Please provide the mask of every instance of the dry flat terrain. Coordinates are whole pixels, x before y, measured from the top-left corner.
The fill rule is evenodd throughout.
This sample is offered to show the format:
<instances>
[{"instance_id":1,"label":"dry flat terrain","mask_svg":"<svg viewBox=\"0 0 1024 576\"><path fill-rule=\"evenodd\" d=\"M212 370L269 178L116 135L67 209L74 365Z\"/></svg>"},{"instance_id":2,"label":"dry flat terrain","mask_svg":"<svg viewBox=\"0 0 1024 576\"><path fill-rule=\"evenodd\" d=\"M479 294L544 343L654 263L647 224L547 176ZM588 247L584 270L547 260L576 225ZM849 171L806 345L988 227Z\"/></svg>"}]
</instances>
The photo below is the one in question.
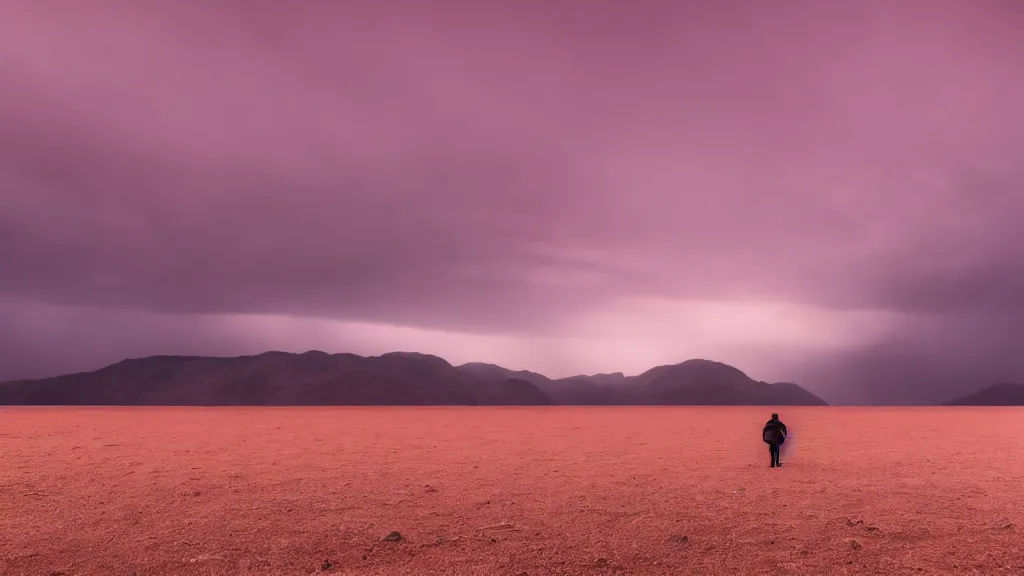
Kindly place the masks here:
<instances>
[{"instance_id":1,"label":"dry flat terrain","mask_svg":"<svg viewBox=\"0 0 1024 576\"><path fill-rule=\"evenodd\" d=\"M0 408L0 575L330 574L1024 574L1024 410L1009 408L794 408L778 410L792 432L780 469L770 469L760 430L770 408L667 407L435 408L55 408ZM382 541L393 530L401 533L400 541Z\"/></svg>"}]
</instances>

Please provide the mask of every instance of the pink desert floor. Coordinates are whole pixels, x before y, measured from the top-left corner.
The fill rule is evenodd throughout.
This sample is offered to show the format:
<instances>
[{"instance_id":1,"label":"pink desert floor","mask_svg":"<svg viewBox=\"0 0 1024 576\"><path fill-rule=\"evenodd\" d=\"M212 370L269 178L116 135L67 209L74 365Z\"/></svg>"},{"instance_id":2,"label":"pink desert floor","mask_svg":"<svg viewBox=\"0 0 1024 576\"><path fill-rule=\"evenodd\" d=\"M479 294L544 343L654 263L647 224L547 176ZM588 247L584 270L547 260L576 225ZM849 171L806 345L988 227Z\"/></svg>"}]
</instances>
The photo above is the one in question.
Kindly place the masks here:
<instances>
[{"instance_id":1,"label":"pink desert floor","mask_svg":"<svg viewBox=\"0 0 1024 576\"><path fill-rule=\"evenodd\" d=\"M39 408L0 408L0 575L31 575L432 574L1024 574L1024 410L989 408L786 408L778 410L792 432L779 470L768 468L769 452L758 436L771 408L663 407L623 408ZM398 542L382 539L394 530L403 536Z\"/></svg>"}]
</instances>

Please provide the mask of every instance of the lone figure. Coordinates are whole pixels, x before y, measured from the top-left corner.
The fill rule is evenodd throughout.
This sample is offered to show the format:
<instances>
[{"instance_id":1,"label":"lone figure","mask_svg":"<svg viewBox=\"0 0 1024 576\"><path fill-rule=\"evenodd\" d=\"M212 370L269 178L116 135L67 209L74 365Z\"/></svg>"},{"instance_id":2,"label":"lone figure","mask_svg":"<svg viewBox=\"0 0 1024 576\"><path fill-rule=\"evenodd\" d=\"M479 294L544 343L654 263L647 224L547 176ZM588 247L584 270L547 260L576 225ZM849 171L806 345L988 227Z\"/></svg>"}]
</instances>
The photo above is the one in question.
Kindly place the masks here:
<instances>
[{"instance_id":1,"label":"lone figure","mask_svg":"<svg viewBox=\"0 0 1024 576\"><path fill-rule=\"evenodd\" d=\"M781 467L779 460L781 446L785 441L788 432L784 423L779 420L777 413L773 413L770 420L766 423L763 429L763 439L769 446L771 461L770 467Z\"/></svg>"}]
</instances>

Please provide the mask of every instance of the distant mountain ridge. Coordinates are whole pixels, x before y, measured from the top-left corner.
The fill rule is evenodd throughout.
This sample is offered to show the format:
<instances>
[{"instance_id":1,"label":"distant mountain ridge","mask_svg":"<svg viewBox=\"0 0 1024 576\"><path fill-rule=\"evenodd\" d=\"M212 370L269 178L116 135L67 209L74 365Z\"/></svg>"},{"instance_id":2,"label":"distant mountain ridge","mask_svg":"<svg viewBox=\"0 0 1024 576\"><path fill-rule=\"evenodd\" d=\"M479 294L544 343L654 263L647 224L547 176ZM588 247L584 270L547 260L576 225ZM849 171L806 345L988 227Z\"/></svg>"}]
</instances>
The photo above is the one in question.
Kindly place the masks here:
<instances>
[{"instance_id":1,"label":"distant mountain ridge","mask_svg":"<svg viewBox=\"0 0 1024 576\"><path fill-rule=\"evenodd\" d=\"M299 354L273 351L257 355L236 357L158 356L125 360L95 371L0 384L0 405L363 405L693 405L828 405L821 399L796 384L757 382L738 369L718 362L697 359L654 368L634 377L620 373L574 376L555 380L534 372L516 371L492 364L472 363L455 366L438 356L407 352L395 352L372 357L311 351Z\"/></svg>"},{"instance_id":2,"label":"distant mountain ridge","mask_svg":"<svg viewBox=\"0 0 1024 576\"><path fill-rule=\"evenodd\" d=\"M1006 382L1001 382L989 386L975 392L944 403L945 406L1024 406L1024 385Z\"/></svg>"},{"instance_id":3,"label":"distant mountain ridge","mask_svg":"<svg viewBox=\"0 0 1024 576\"><path fill-rule=\"evenodd\" d=\"M498 377L517 377L529 380L561 404L572 405L828 405L825 401L799 386L791 383L768 383L754 380L738 369L723 363L700 359L693 359L674 365L658 366L636 376L626 376L621 373L573 376L555 380L530 372L515 372L495 365L475 363L459 366L477 373L488 373Z\"/></svg>"}]
</instances>

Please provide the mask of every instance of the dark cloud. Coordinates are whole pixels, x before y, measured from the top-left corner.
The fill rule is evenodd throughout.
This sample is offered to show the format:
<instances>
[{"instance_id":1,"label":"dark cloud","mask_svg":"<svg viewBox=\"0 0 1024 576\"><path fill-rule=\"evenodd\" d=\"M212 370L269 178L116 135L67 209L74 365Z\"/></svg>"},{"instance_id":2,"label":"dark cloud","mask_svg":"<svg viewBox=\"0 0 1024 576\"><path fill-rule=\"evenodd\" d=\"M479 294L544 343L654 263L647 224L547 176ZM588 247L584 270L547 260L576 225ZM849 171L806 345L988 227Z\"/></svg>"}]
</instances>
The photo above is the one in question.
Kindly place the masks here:
<instances>
[{"instance_id":1,"label":"dark cloud","mask_svg":"<svg viewBox=\"0 0 1024 576\"><path fill-rule=\"evenodd\" d=\"M108 335L93 342L95 359L128 355L137 333L148 333L145 348L225 349L239 335L223 319L210 337L187 337L171 325L230 315L288 314L521 338L579 338L583 324L607 334L641 332L661 321L649 314L622 321L626 301L786 303L799 309L803 343L821 339L847 342L829 353L792 343L785 362L763 361L776 342L727 361L743 366L747 358L775 374L805 374L839 397L913 400L999 377L1024 379L1010 350L1021 309L1024 123L1022 12L1017 2L773 3L596 2L584 9L567 2L467 3L333 5L295 1L285 11L268 3L189 2L142 7L112 1L102 4L8 2L0 8L0 289L8 301L5 339L20 343L17 373L61 352L109 314ZM66 328L34 326L29 314L45 310L70 316ZM666 336L660 344L686 358L696 344ZM874 313L873 330L854 329L850 314ZM577 357L561 364L585 371L601 363ZM612 313L622 324L594 323ZM769 327L734 329L767 335ZM832 320L811 322L823 309Z\"/></svg>"}]
</instances>

